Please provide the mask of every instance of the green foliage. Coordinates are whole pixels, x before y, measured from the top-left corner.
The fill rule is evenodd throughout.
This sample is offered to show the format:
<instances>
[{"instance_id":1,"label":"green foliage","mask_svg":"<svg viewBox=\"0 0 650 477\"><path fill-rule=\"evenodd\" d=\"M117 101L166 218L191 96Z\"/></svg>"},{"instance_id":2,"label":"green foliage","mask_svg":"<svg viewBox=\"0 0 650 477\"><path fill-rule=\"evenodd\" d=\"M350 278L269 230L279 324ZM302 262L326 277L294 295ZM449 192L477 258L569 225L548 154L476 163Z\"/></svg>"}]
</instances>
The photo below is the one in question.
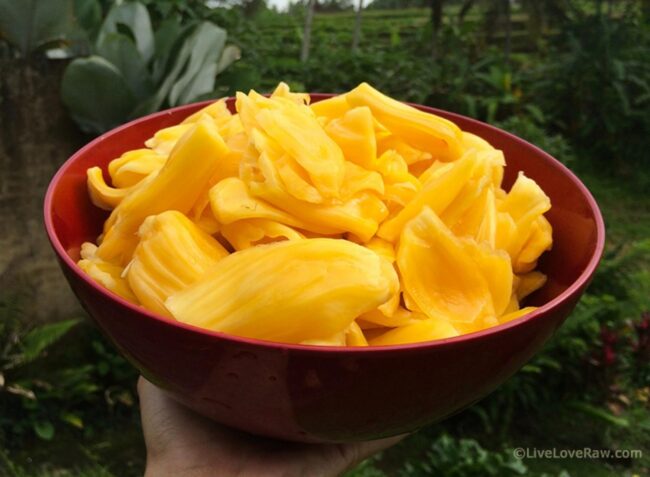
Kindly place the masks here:
<instances>
[{"instance_id":1,"label":"green foliage","mask_svg":"<svg viewBox=\"0 0 650 477\"><path fill-rule=\"evenodd\" d=\"M344 477L383 477L395 475L403 477L437 476L462 477L502 477L524 475L529 475L527 467L520 459L514 456L511 449L492 450L484 448L476 439L466 438L458 438L444 431L433 437L414 436L399 444L394 450L388 451L394 453L407 454L400 459L399 465L391 466L388 459L383 456L376 456L365 461L355 469L347 473Z\"/></svg>"},{"instance_id":2,"label":"green foliage","mask_svg":"<svg viewBox=\"0 0 650 477\"><path fill-rule=\"evenodd\" d=\"M136 103L134 94L130 89L124 77L113 64L100 57L94 56L75 60L66 70L61 87L61 92L63 101L69 109L72 117L85 132L101 132L116 126L128 118ZM111 91L110 96L106 91Z\"/></svg>"},{"instance_id":3,"label":"green foliage","mask_svg":"<svg viewBox=\"0 0 650 477\"><path fill-rule=\"evenodd\" d=\"M68 38L72 30L73 24L73 0L0 0L0 39L4 38L8 42L15 47L22 57L26 58L45 49L59 44Z\"/></svg>"},{"instance_id":4,"label":"green foliage","mask_svg":"<svg viewBox=\"0 0 650 477\"><path fill-rule=\"evenodd\" d=\"M110 10L99 29L91 57L74 60L66 69L61 86L62 99L74 119L85 132L101 133L135 117L147 114L163 108L187 103L214 96L216 77L239 58L240 52L236 46L226 45L227 32L209 21L181 23L175 16L161 23L154 33L146 6L138 2L116 3Z\"/></svg>"},{"instance_id":5,"label":"green foliage","mask_svg":"<svg viewBox=\"0 0 650 477\"><path fill-rule=\"evenodd\" d=\"M138 373L111 348L106 347L94 329L79 325L79 320L68 320L26 328L18 299L3 298L0 302L0 393L0 442L5 446L15 446L32 434L43 440L52 440L61 426L89 436L98 430L97 417L112 415L132 408L134 401L132 387ZM66 349L66 340L77 344L72 349Z\"/></svg>"},{"instance_id":6,"label":"green foliage","mask_svg":"<svg viewBox=\"0 0 650 477\"><path fill-rule=\"evenodd\" d=\"M650 145L650 64L647 60L650 49L650 32L648 26L643 24L640 19L630 16L615 19L595 14L567 23L553 53L539 71L531 84L532 96L545 111L551 113L552 124L567 137L571 137L598 169L615 170L630 172L649 165L647 151Z\"/></svg>"},{"instance_id":7,"label":"green foliage","mask_svg":"<svg viewBox=\"0 0 650 477\"><path fill-rule=\"evenodd\" d=\"M140 0L146 6L152 18L152 22L156 25L160 24L169 19L174 18L182 21L201 20L205 18L209 13L210 9L204 0Z\"/></svg>"},{"instance_id":8,"label":"green foliage","mask_svg":"<svg viewBox=\"0 0 650 477\"><path fill-rule=\"evenodd\" d=\"M94 38L102 22L102 9L99 0L74 0L74 11L77 22L82 29L89 33L90 37Z\"/></svg>"},{"instance_id":9,"label":"green foliage","mask_svg":"<svg viewBox=\"0 0 650 477\"><path fill-rule=\"evenodd\" d=\"M495 125L524 139L540 148L565 164L569 165L573 165L577 160L574 150L570 143L562 135L550 133L544 127L545 116L540 111L536 116L530 115L513 115L502 121L496 122Z\"/></svg>"},{"instance_id":10,"label":"green foliage","mask_svg":"<svg viewBox=\"0 0 650 477\"><path fill-rule=\"evenodd\" d=\"M37 388L45 382L38 378L21 378L21 372L29 365L38 366L48 354L49 349L77 324L79 320L68 320L56 323L40 325L27 330L22 323L22 319L19 307L15 299L0 299L0 367L0 407L4 407L7 403L20 401L28 408L32 407L37 398ZM30 427L39 438L50 441L54 434L54 425L48 420L35 415L25 421L16 425L25 428ZM3 413L0 422L11 419L10 414ZM1 432L5 430L0 427Z\"/></svg>"},{"instance_id":11,"label":"green foliage","mask_svg":"<svg viewBox=\"0 0 650 477\"><path fill-rule=\"evenodd\" d=\"M426 476L473 477L496 476L501 477L522 475L526 474L527 469L521 460L515 457L511 451L507 450L499 452L490 451L484 448L476 441L472 439L456 439L444 433L432 443L424 458L415 462L407 462L399 475L405 477Z\"/></svg>"},{"instance_id":12,"label":"green foliage","mask_svg":"<svg viewBox=\"0 0 650 477\"><path fill-rule=\"evenodd\" d=\"M114 477L114 474L110 472L106 469L100 466L77 467L71 470L67 470L56 468L53 469L51 465L46 464L37 470L27 469L13 462L7 454L0 448L0 475L8 477Z\"/></svg>"},{"instance_id":13,"label":"green foliage","mask_svg":"<svg viewBox=\"0 0 650 477\"><path fill-rule=\"evenodd\" d=\"M639 345L649 347L646 331L638 328L647 320L641 312L650 309L650 276L647 270L650 263L650 240L644 240L622 247L614 247L607 251L591 285L571 316L542 351L491 396L469 410L469 414L478 418L486 431L505 434L517 415L538 414L557 404L558 399L573 403L576 409L586 410L594 407L588 402L608 400L612 383L624 389L635 389L648 383L647 378L650 374L650 363L647 355L639 356ZM601 417L609 414L601 410Z\"/></svg>"}]
</instances>

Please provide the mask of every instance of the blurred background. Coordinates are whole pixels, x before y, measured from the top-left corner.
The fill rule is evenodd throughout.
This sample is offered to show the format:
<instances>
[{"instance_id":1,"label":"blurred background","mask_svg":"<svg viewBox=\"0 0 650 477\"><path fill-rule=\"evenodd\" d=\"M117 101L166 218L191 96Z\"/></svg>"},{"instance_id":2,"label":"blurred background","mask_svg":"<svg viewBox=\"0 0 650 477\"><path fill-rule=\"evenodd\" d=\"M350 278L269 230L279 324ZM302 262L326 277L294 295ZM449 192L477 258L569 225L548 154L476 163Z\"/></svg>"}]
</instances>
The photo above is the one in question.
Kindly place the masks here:
<instances>
[{"instance_id":1,"label":"blurred background","mask_svg":"<svg viewBox=\"0 0 650 477\"><path fill-rule=\"evenodd\" d=\"M465 114L504 128L541 147L576 171L597 198L607 221L608 241L603 263L577 310L538 356L492 395L456 417L428 427L351 472L350 476L650 476L650 2L643 0L311 0L295 3L285 0L139 0L0 0L0 476L142 476L144 455L135 389L136 373L86 319L59 272L43 230L41 209L45 189L54 172L76 149L108 129L149 112L252 88L269 93L280 80L302 91L343 92L365 80L393 97ZM539 459L516 457L512 450L519 447L546 449L642 449L641 458Z\"/></svg>"}]
</instances>

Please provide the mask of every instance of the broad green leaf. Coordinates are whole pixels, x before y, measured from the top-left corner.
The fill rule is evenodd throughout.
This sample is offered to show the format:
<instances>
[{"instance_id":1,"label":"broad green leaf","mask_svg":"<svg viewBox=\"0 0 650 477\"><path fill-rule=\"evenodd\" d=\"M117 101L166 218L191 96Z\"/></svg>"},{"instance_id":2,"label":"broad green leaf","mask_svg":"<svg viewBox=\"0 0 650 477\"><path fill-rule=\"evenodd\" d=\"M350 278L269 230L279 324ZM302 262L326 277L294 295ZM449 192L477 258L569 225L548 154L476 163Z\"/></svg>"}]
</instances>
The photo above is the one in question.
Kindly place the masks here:
<instances>
[{"instance_id":1,"label":"broad green leaf","mask_svg":"<svg viewBox=\"0 0 650 477\"><path fill-rule=\"evenodd\" d=\"M112 64L98 56L92 56L87 58L74 60L66 69L62 80L61 93L63 102L70 111L72 117L84 131L94 133L104 132L122 123L129 118L136 104L135 99L120 71Z\"/></svg>"},{"instance_id":2,"label":"broad green leaf","mask_svg":"<svg viewBox=\"0 0 650 477\"><path fill-rule=\"evenodd\" d=\"M150 96L155 91L145 63L134 43L127 37L121 34L116 33L112 33L103 36L96 46L96 53L114 65L122 74L131 91L137 99L143 99Z\"/></svg>"},{"instance_id":3,"label":"broad green leaf","mask_svg":"<svg viewBox=\"0 0 650 477\"><path fill-rule=\"evenodd\" d=\"M54 437L55 431L53 424L49 421L37 421L33 423L33 428L35 432L38 437L44 440L50 440Z\"/></svg>"},{"instance_id":4,"label":"broad green leaf","mask_svg":"<svg viewBox=\"0 0 650 477\"><path fill-rule=\"evenodd\" d=\"M138 105L133 116L141 116L159 110L167 98L171 89L179 76L184 71L189 59L192 54L192 50L196 35L196 30L189 37L185 39L179 51L175 56L175 60L172 69L165 75L162 83L154 96Z\"/></svg>"},{"instance_id":5,"label":"broad green leaf","mask_svg":"<svg viewBox=\"0 0 650 477\"><path fill-rule=\"evenodd\" d=\"M217 65L217 69L216 73L219 74L227 68L233 63L241 58L241 52L240 48L234 45L227 45L224 49L220 58Z\"/></svg>"},{"instance_id":6,"label":"broad green leaf","mask_svg":"<svg viewBox=\"0 0 650 477\"><path fill-rule=\"evenodd\" d=\"M182 26L176 17L172 17L162 22L155 33L155 55L152 66L152 78L157 83L163 76L166 71L175 46L187 28Z\"/></svg>"},{"instance_id":7,"label":"broad green leaf","mask_svg":"<svg viewBox=\"0 0 650 477\"><path fill-rule=\"evenodd\" d=\"M0 0L0 35L19 50L23 57L26 57L40 48L66 38L74 23L72 0Z\"/></svg>"},{"instance_id":8,"label":"broad green leaf","mask_svg":"<svg viewBox=\"0 0 650 477\"><path fill-rule=\"evenodd\" d=\"M182 74L172 87L169 94L169 102L171 106L188 103L193 99L214 89L214 78L216 74L216 64L222 54L227 36L227 32L221 28L209 22L202 22L185 42L189 49L189 57Z\"/></svg>"},{"instance_id":9,"label":"broad green leaf","mask_svg":"<svg viewBox=\"0 0 650 477\"><path fill-rule=\"evenodd\" d=\"M30 362L39 357L42 352L62 337L73 327L80 321L76 319L72 319L59 322L41 325L30 331L22 340L22 363Z\"/></svg>"},{"instance_id":10,"label":"broad green leaf","mask_svg":"<svg viewBox=\"0 0 650 477\"><path fill-rule=\"evenodd\" d=\"M97 40L97 44L101 43L106 35L113 33L119 33L119 26L122 25L128 28L134 37L137 48L145 62L148 62L154 54L154 36L149 14L145 6L138 2L126 2L116 4L111 8L102 25Z\"/></svg>"},{"instance_id":11,"label":"broad green leaf","mask_svg":"<svg viewBox=\"0 0 650 477\"><path fill-rule=\"evenodd\" d=\"M90 32L92 37L100 27L102 20L102 12L101 5L98 0L74 0L74 11L77 22L86 32Z\"/></svg>"}]
</instances>

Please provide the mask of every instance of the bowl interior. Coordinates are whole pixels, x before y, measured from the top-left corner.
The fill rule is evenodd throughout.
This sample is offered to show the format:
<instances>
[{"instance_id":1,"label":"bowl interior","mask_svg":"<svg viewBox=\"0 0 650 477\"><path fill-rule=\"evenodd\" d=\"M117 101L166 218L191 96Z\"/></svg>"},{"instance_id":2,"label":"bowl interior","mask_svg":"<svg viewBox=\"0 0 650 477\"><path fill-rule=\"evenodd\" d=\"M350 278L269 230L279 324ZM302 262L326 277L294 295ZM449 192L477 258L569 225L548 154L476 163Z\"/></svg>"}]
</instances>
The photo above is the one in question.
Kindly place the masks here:
<instances>
[{"instance_id":1,"label":"bowl interior","mask_svg":"<svg viewBox=\"0 0 650 477\"><path fill-rule=\"evenodd\" d=\"M504 151L507 164L505 170L504 187L507 191L521 170L538 183L551 199L552 208L546 215L553 227L554 248L542 256L538 268L549 277L546 285L527 299L526 305L540 306L558 297L580 278L589 266L594 266L602 250L604 235L602 218L595 202L586 188L567 168L536 147L506 132L475 120L451 113L416 105L420 109L434 113L456 122L461 129L477 134ZM161 128L174 125L208 103L197 103L154 114L127 124L99 137L80 150L64 164L50 186L45 211L46 219L51 225L49 229L50 237L56 248L57 242L71 260L78 261L81 244L86 241L95 241L108 214L91 204L86 187L86 170L93 166L101 166L108 181L107 166L110 161L128 150L144 147L144 142ZM331 96L314 94L312 100L317 101ZM229 99L229 107L233 110L234 102Z\"/></svg>"}]
</instances>

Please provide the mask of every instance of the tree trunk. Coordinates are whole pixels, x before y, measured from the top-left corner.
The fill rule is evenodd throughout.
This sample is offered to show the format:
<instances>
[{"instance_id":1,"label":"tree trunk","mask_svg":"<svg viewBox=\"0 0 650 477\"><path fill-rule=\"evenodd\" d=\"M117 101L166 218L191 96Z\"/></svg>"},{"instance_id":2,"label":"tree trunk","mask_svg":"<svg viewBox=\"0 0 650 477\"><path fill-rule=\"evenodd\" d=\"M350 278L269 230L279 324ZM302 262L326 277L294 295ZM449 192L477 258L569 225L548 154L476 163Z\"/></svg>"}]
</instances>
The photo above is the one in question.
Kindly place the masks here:
<instances>
[{"instance_id":1,"label":"tree trunk","mask_svg":"<svg viewBox=\"0 0 650 477\"><path fill-rule=\"evenodd\" d=\"M301 53L300 59L303 63L307 61L309 56L310 44L311 40L312 24L316 0L308 0L306 7L306 13L303 33Z\"/></svg>"},{"instance_id":2,"label":"tree trunk","mask_svg":"<svg viewBox=\"0 0 650 477\"><path fill-rule=\"evenodd\" d=\"M361 25L363 5L363 0L358 0L358 6L355 17L355 22L353 34L352 46L352 50L355 54L358 51L361 33Z\"/></svg>"},{"instance_id":3,"label":"tree trunk","mask_svg":"<svg viewBox=\"0 0 650 477\"><path fill-rule=\"evenodd\" d=\"M42 210L45 191L50 179L61 164L87 140L70 120L59 98L60 82L66 62L41 60L37 62L18 59L0 59L0 182L0 219L2 226L0 237L0 295L22 297L26 319L32 321L40 321L65 317L78 312L79 307L59 269L44 230Z\"/></svg>"},{"instance_id":4,"label":"tree trunk","mask_svg":"<svg viewBox=\"0 0 650 477\"><path fill-rule=\"evenodd\" d=\"M431 55L434 62L438 56L438 40L439 32L442 22L443 0L430 0L432 32Z\"/></svg>"}]
</instances>

